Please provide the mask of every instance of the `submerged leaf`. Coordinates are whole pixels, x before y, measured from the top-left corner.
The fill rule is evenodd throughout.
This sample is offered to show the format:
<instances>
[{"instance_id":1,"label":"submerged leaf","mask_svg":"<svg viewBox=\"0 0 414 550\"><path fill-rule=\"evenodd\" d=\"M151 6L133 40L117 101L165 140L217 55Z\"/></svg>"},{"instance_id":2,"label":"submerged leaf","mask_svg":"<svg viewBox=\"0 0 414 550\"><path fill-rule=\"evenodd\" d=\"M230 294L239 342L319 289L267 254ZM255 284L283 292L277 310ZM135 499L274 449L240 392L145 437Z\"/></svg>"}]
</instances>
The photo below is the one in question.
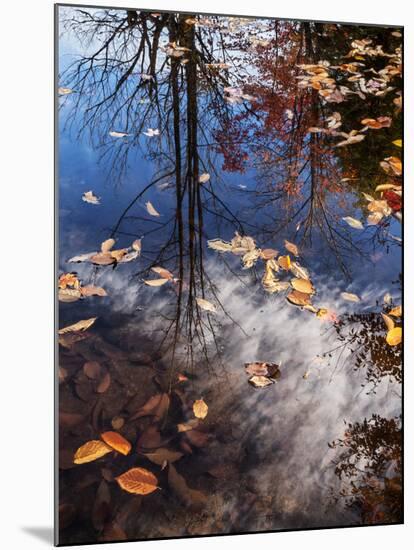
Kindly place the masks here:
<instances>
[{"instance_id":1,"label":"submerged leaf","mask_svg":"<svg viewBox=\"0 0 414 550\"><path fill-rule=\"evenodd\" d=\"M124 490L132 494L147 495L151 493L157 489L158 480L152 472L140 467L135 467L115 478L120 487Z\"/></svg>"},{"instance_id":2,"label":"submerged leaf","mask_svg":"<svg viewBox=\"0 0 414 550\"><path fill-rule=\"evenodd\" d=\"M168 469L168 482L171 489L172 489L184 506L192 510L199 511L204 508L207 502L207 497L202 492L189 488L183 476L180 475L170 462Z\"/></svg>"},{"instance_id":3,"label":"submerged leaf","mask_svg":"<svg viewBox=\"0 0 414 550\"><path fill-rule=\"evenodd\" d=\"M102 441L98 440L91 440L79 447L76 452L74 456L73 462L76 464L81 464L90 462L94 461L111 452L113 449L107 445Z\"/></svg>"},{"instance_id":4,"label":"submerged leaf","mask_svg":"<svg viewBox=\"0 0 414 550\"><path fill-rule=\"evenodd\" d=\"M171 450L167 448L161 448L152 453L145 453L144 456L157 465L162 466L165 462L169 463L173 463L177 461L184 456L182 452L180 452Z\"/></svg>"},{"instance_id":5,"label":"submerged leaf","mask_svg":"<svg viewBox=\"0 0 414 550\"><path fill-rule=\"evenodd\" d=\"M93 317L95 318L90 318L85 320L81 320L74 324L68 326L61 329L59 329L58 334L62 335L71 332L75 332L84 331L88 329L89 327L93 325L97 318L98 317Z\"/></svg>"}]
</instances>

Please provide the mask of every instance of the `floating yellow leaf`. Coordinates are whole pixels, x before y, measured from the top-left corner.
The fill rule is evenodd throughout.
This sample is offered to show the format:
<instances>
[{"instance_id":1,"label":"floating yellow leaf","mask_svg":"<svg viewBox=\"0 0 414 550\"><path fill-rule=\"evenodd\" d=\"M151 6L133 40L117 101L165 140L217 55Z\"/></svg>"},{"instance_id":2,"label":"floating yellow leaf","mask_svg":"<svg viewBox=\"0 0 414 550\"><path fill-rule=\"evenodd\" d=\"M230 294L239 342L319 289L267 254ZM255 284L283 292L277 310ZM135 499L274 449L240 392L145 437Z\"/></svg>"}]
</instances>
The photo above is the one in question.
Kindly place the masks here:
<instances>
[{"instance_id":1,"label":"floating yellow leaf","mask_svg":"<svg viewBox=\"0 0 414 550\"><path fill-rule=\"evenodd\" d=\"M112 431L108 431L101 434L101 437L104 442L113 449L120 453L124 455L128 455L131 449L131 445L129 441L128 441L120 434L116 432Z\"/></svg>"},{"instance_id":2,"label":"floating yellow leaf","mask_svg":"<svg viewBox=\"0 0 414 550\"><path fill-rule=\"evenodd\" d=\"M58 331L58 334L65 334L71 332L75 332L84 331L88 329L89 327L93 325L97 318L98 317L94 317L94 318L87 319L85 320L81 320L76 323L69 326L63 328Z\"/></svg>"},{"instance_id":3,"label":"floating yellow leaf","mask_svg":"<svg viewBox=\"0 0 414 550\"><path fill-rule=\"evenodd\" d=\"M400 147L401 148L403 143L402 140L403 139L397 139L392 142L392 143L398 147Z\"/></svg>"},{"instance_id":4,"label":"floating yellow leaf","mask_svg":"<svg viewBox=\"0 0 414 550\"><path fill-rule=\"evenodd\" d=\"M199 399L201 400L196 400L193 405L193 411L196 418L204 419L207 416L208 412L208 406L204 401L203 399Z\"/></svg>"},{"instance_id":5,"label":"floating yellow leaf","mask_svg":"<svg viewBox=\"0 0 414 550\"><path fill-rule=\"evenodd\" d=\"M90 462L94 461L111 452L113 449L100 440L91 440L86 443L78 448L74 456L73 462L76 464L81 464Z\"/></svg>"},{"instance_id":6,"label":"floating yellow leaf","mask_svg":"<svg viewBox=\"0 0 414 550\"><path fill-rule=\"evenodd\" d=\"M142 495L146 495L151 493L156 490L158 481L156 477L152 472L140 467L135 467L115 478L121 488L130 493Z\"/></svg>"},{"instance_id":7,"label":"floating yellow leaf","mask_svg":"<svg viewBox=\"0 0 414 550\"><path fill-rule=\"evenodd\" d=\"M389 314L390 315L396 317L401 317L402 315L402 306L400 305L395 307L388 312Z\"/></svg>"},{"instance_id":8,"label":"floating yellow leaf","mask_svg":"<svg viewBox=\"0 0 414 550\"><path fill-rule=\"evenodd\" d=\"M160 215L156 209L154 207L150 201L148 201L145 206L146 206L147 212L152 216L159 217Z\"/></svg>"},{"instance_id":9,"label":"floating yellow leaf","mask_svg":"<svg viewBox=\"0 0 414 550\"><path fill-rule=\"evenodd\" d=\"M217 310L216 306L207 300L206 300L202 298L197 298L196 301L199 307L204 310L212 312L216 312Z\"/></svg>"},{"instance_id":10,"label":"floating yellow leaf","mask_svg":"<svg viewBox=\"0 0 414 550\"><path fill-rule=\"evenodd\" d=\"M386 338L386 342L391 346L395 346L400 344L402 340L402 328L400 327L395 327L388 331Z\"/></svg>"},{"instance_id":11,"label":"floating yellow leaf","mask_svg":"<svg viewBox=\"0 0 414 550\"><path fill-rule=\"evenodd\" d=\"M303 293L308 294L314 294L315 290L310 280L306 279L299 278L295 278L291 280L291 286L296 290Z\"/></svg>"}]
</instances>

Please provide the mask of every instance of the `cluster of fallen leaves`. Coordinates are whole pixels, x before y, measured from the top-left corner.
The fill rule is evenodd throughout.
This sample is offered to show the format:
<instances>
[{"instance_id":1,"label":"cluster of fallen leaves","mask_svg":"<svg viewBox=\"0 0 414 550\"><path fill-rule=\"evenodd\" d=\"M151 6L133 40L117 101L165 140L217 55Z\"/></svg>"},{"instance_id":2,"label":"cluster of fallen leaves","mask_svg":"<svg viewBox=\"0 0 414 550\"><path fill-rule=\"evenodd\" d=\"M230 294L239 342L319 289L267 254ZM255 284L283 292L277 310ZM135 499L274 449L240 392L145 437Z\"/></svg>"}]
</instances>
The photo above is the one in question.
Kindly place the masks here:
<instances>
[{"instance_id":1,"label":"cluster of fallen leaves","mask_svg":"<svg viewBox=\"0 0 414 550\"><path fill-rule=\"evenodd\" d=\"M77 263L88 262L97 265L114 265L131 262L139 257L141 253L141 239L138 239L133 242L130 247L121 249L113 250L116 240L111 238L102 242L100 251L97 251L79 255L73 257L68 260L69 263Z\"/></svg>"},{"instance_id":2,"label":"cluster of fallen leaves","mask_svg":"<svg viewBox=\"0 0 414 550\"><path fill-rule=\"evenodd\" d=\"M286 297L289 303L315 313L319 317L324 317L328 311L324 308L316 308L312 303L312 297L316 292L307 269L301 265L297 259L292 260L290 255L297 257L300 255L298 246L291 242L284 240L284 247L291 254L280 255L277 249L270 248L262 249L257 246L255 240L249 236L241 236L237 231L234 238L229 242L218 239L208 240L208 247L220 253L231 253L240 257L244 269L250 269L260 261L264 264L264 272L262 278L262 286L265 291L272 294L285 291L289 291ZM281 275L294 277L289 280L280 280Z\"/></svg>"},{"instance_id":3,"label":"cluster of fallen leaves","mask_svg":"<svg viewBox=\"0 0 414 550\"><path fill-rule=\"evenodd\" d=\"M387 330L386 339L387 344L392 347L397 346L402 342L402 329L401 325L402 313L402 306L400 305L398 306L393 306L386 309L386 311L381 314ZM386 305L389 300L385 300Z\"/></svg>"},{"instance_id":4,"label":"cluster of fallen leaves","mask_svg":"<svg viewBox=\"0 0 414 550\"><path fill-rule=\"evenodd\" d=\"M75 271L70 273L64 273L60 275L58 282L58 299L62 302L74 302L82 298L93 296L98 296L102 297L107 295L106 291L101 287L90 285L82 286L81 282L78 277Z\"/></svg>"},{"instance_id":5,"label":"cluster of fallen leaves","mask_svg":"<svg viewBox=\"0 0 414 550\"><path fill-rule=\"evenodd\" d=\"M246 374L249 375L248 383L257 388L263 388L272 385L281 377L280 367L281 366L275 363L259 362L255 362L251 363L246 363L245 368Z\"/></svg>"}]
</instances>

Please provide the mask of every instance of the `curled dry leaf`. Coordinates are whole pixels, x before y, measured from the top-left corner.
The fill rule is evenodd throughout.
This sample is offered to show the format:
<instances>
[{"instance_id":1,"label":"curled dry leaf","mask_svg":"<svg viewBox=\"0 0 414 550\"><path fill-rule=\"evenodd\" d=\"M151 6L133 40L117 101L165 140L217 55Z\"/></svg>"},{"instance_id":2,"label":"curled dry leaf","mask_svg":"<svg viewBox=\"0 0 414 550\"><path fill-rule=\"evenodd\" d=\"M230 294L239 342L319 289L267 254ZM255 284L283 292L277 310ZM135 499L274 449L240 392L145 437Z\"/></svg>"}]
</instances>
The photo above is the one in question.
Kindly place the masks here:
<instances>
[{"instance_id":1,"label":"curled dry leaf","mask_svg":"<svg viewBox=\"0 0 414 550\"><path fill-rule=\"evenodd\" d=\"M309 279L310 277L308 272L307 269L302 266L297 262L291 262L290 269L290 270L295 276L295 277L303 279Z\"/></svg>"},{"instance_id":2,"label":"curled dry leaf","mask_svg":"<svg viewBox=\"0 0 414 550\"><path fill-rule=\"evenodd\" d=\"M86 330L93 325L97 318L98 317L93 317L95 318L90 318L85 320L81 320L74 324L68 326L61 329L59 329L58 334L62 335L71 332L75 332L84 331Z\"/></svg>"},{"instance_id":3,"label":"curled dry leaf","mask_svg":"<svg viewBox=\"0 0 414 550\"><path fill-rule=\"evenodd\" d=\"M94 461L111 452L113 449L100 440L91 440L79 447L76 452L74 456L73 462L76 464L81 464L90 462Z\"/></svg>"},{"instance_id":4,"label":"curled dry leaf","mask_svg":"<svg viewBox=\"0 0 414 550\"><path fill-rule=\"evenodd\" d=\"M124 455L128 455L131 450L131 445L129 441L125 439L122 435L116 432L112 431L108 431L101 434L102 440L113 449L118 452Z\"/></svg>"},{"instance_id":5,"label":"curled dry leaf","mask_svg":"<svg viewBox=\"0 0 414 550\"><path fill-rule=\"evenodd\" d=\"M307 294L314 294L315 290L310 280L301 278L293 278L290 283L294 290Z\"/></svg>"},{"instance_id":6,"label":"curled dry leaf","mask_svg":"<svg viewBox=\"0 0 414 550\"><path fill-rule=\"evenodd\" d=\"M214 240L209 240L207 241L208 247L219 252L227 252L232 251L232 244L228 242L224 241L220 239L212 239Z\"/></svg>"},{"instance_id":7,"label":"curled dry leaf","mask_svg":"<svg viewBox=\"0 0 414 550\"><path fill-rule=\"evenodd\" d=\"M61 95L68 95L73 93L73 90L67 87L59 87L58 90L58 94Z\"/></svg>"},{"instance_id":8,"label":"curled dry leaf","mask_svg":"<svg viewBox=\"0 0 414 550\"><path fill-rule=\"evenodd\" d=\"M362 223L358 220L349 216L341 218L350 226L356 229L363 229L364 227Z\"/></svg>"},{"instance_id":9,"label":"curled dry leaf","mask_svg":"<svg viewBox=\"0 0 414 550\"><path fill-rule=\"evenodd\" d=\"M145 453L144 456L154 463L160 466L164 465L166 461L168 463L173 463L179 460L183 455L183 453L176 451L171 450L167 448L161 448L152 453Z\"/></svg>"},{"instance_id":10,"label":"curled dry leaf","mask_svg":"<svg viewBox=\"0 0 414 550\"><path fill-rule=\"evenodd\" d=\"M289 252L295 256L299 256L299 250L297 246L297 245L286 240L284 242L285 247Z\"/></svg>"},{"instance_id":11,"label":"curled dry leaf","mask_svg":"<svg viewBox=\"0 0 414 550\"><path fill-rule=\"evenodd\" d=\"M386 342L391 346L396 346L400 344L402 340L402 328L400 327L395 327L388 331L386 338Z\"/></svg>"},{"instance_id":12,"label":"curled dry leaf","mask_svg":"<svg viewBox=\"0 0 414 550\"><path fill-rule=\"evenodd\" d=\"M196 301L199 307L204 310L215 313L217 310L216 306L207 300L206 300L202 298L197 298Z\"/></svg>"},{"instance_id":13,"label":"curled dry leaf","mask_svg":"<svg viewBox=\"0 0 414 550\"><path fill-rule=\"evenodd\" d=\"M163 285L168 282L169 279L167 278L162 278L160 279L156 279L144 280L144 283L149 286L156 287L162 286Z\"/></svg>"},{"instance_id":14,"label":"curled dry leaf","mask_svg":"<svg viewBox=\"0 0 414 550\"><path fill-rule=\"evenodd\" d=\"M140 467L135 467L115 478L120 487L127 492L134 494L147 495L155 491L157 488L158 481L156 477L152 472Z\"/></svg>"},{"instance_id":15,"label":"curled dry leaf","mask_svg":"<svg viewBox=\"0 0 414 550\"><path fill-rule=\"evenodd\" d=\"M69 263L78 263L87 261L91 261L92 257L99 253L95 252L90 252L92 253L88 253L79 255L73 257L68 260Z\"/></svg>"},{"instance_id":16,"label":"curled dry leaf","mask_svg":"<svg viewBox=\"0 0 414 550\"><path fill-rule=\"evenodd\" d=\"M128 250L128 249L124 248L126 249L122 249L114 250L110 251L111 256L114 258L116 262L121 262L123 257L127 254Z\"/></svg>"},{"instance_id":17,"label":"curled dry leaf","mask_svg":"<svg viewBox=\"0 0 414 550\"><path fill-rule=\"evenodd\" d=\"M203 399L199 399L201 400L196 400L193 405L193 411L196 418L202 419L206 418L206 417L208 413L208 406L204 401Z\"/></svg>"},{"instance_id":18,"label":"curled dry leaf","mask_svg":"<svg viewBox=\"0 0 414 550\"><path fill-rule=\"evenodd\" d=\"M341 295L342 298L347 301L354 302L360 302L360 297L355 294L346 292L342 292Z\"/></svg>"},{"instance_id":19,"label":"curled dry leaf","mask_svg":"<svg viewBox=\"0 0 414 550\"><path fill-rule=\"evenodd\" d=\"M128 263L128 262L136 260L140 255L140 252L136 251L138 250L134 250L132 251L127 253L121 257L118 261L118 263Z\"/></svg>"},{"instance_id":20,"label":"curled dry leaf","mask_svg":"<svg viewBox=\"0 0 414 550\"><path fill-rule=\"evenodd\" d=\"M80 289L80 283L75 273L64 273L59 277L58 284L58 288L63 290L69 287L76 289Z\"/></svg>"},{"instance_id":21,"label":"curled dry leaf","mask_svg":"<svg viewBox=\"0 0 414 550\"><path fill-rule=\"evenodd\" d=\"M123 138L131 135L129 134L124 132L114 131L110 131L109 134L111 137L118 138Z\"/></svg>"},{"instance_id":22,"label":"curled dry leaf","mask_svg":"<svg viewBox=\"0 0 414 550\"><path fill-rule=\"evenodd\" d=\"M259 376L255 375L250 378L249 377L248 383L252 385L257 388L262 388L266 387L275 383L274 380L265 376Z\"/></svg>"},{"instance_id":23,"label":"curled dry leaf","mask_svg":"<svg viewBox=\"0 0 414 550\"><path fill-rule=\"evenodd\" d=\"M160 215L159 213L154 207L150 201L149 201L145 204L147 212L152 216L159 217Z\"/></svg>"}]
</instances>

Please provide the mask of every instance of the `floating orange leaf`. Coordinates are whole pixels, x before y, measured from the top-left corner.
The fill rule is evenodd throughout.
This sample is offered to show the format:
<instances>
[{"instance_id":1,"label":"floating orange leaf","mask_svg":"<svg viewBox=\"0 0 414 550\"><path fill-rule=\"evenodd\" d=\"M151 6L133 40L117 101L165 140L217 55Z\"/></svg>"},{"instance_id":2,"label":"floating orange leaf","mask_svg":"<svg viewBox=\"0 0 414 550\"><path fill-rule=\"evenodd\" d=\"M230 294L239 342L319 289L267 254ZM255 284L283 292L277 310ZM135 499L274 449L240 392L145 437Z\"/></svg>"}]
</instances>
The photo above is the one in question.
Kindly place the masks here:
<instances>
[{"instance_id":1,"label":"floating orange leaf","mask_svg":"<svg viewBox=\"0 0 414 550\"><path fill-rule=\"evenodd\" d=\"M124 490L130 493L142 495L146 495L151 493L156 490L158 481L156 477L152 472L140 467L135 467L115 478L120 487Z\"/></svg>"},{"instance_id":2,"label":"floating orange leaf","mask_svg":"<svg viewBox=\"0 0 414 550\"><path fill-rule=\"evenodd\" d=\"M71 332L77 332L86 330L91 326L93 325L97 318L98 317L93 317L95 318L90 318L85 320L81 320L74 324L63 328L58 331L58 334L62 335Z\"/></svg>"},{"instance_id":3,"label":"floating orange leaf","mask_svg":"<svg viewBox=\"0 0 414 550\"><path fill-rule=\"evenodd\" d=\"M120 434L116 432L112 431L108 431L101 434L101 438L105 443L115 450L124 455L128 455L131 449L131 444Z\"/></svg>"},{"instance_id":4,"label":"floating orange leaf","mask_svg":"<svg viewBox=\"0 0 414 550\"><path fill-rule=\"evenodd\" d=\"M395 346L400 344L402 340L402 328L400 327L395 327L388 331L386 338L386 342L391 346Z\"/></svg>"}]
</instances>

